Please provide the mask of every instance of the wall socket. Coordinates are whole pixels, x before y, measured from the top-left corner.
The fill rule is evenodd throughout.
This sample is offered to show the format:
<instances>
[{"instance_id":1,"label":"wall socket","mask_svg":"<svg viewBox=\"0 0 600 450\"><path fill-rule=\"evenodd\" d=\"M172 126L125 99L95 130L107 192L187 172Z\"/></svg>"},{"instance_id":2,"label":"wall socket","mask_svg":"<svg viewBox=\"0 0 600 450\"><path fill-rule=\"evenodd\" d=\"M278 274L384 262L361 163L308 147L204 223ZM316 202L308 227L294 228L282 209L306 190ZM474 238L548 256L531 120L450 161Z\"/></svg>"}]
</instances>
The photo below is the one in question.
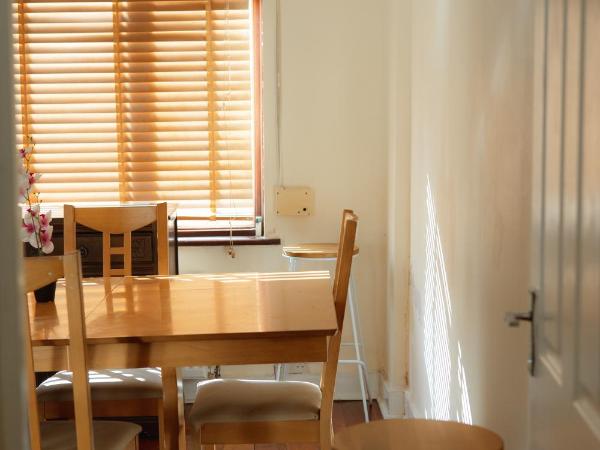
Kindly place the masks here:
<instances>
[{"instance_id":1,"label":"wall socket","mask_svg":"<svg viewBox=\"0 0 600 450\"><path fill-rule=\"evenodd\" d=\"M303 374L305 371L305 367L306 367L305 363L292 363L286 365L286 370L287 374Z\"/></svg>"},{"instance_id":2,"label":"wall socket","mask_svg":"<svg viewBox=\"0 0 600 450\"><path fill-rule=\"evenodd\" d=\"M312 216L314 209L314 195L312 189L308 187L300 187L278 186L275 189L275 213L279 216Z\"/></svg>"}]
</instances>

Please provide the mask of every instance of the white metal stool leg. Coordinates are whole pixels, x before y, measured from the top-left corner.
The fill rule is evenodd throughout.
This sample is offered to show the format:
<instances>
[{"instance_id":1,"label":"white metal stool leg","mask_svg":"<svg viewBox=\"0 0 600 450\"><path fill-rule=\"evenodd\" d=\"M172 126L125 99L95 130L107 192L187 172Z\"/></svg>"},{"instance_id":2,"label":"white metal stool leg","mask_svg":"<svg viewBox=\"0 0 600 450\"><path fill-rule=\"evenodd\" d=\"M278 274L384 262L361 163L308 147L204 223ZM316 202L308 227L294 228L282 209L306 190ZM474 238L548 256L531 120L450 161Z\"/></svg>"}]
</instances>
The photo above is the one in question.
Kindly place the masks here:
<instances>
[{"instance_id":1,"label":"white metal stool leg","mask_svg":"<svg viewBox=\"0 0 600 450\"><path fill-rule=\"evenodd\" d=\"M362 334L362 328L361 324L360 315L358 311L358 306L356 300L354 300L355 316L356 322L357 334L359 346L362 350L361 354L357 354L357 358L364 375L364 384L368 400L369 408L372 404L372 397L369 390L368 379L368 371L366 363L363 357L364 351L364 342ZM354 282L354 278L351 278L351 283L353 296L356 291L356 288ZM356 297L352 297L355 299Z\"/></svg>"},{"instance_id":2,"label":"white metal stool leg","mask_svg":"<svg viewBox=\"0 0 600 450\"><path fill-rule=\"evenodd\" d=\"M290 272L294 272L297 270L298 262L297 264L297 259L293 257L289 257L288 260L288 269Z\"/></svg>"},{"instance_id":3,"label":"white metal stool leg","mask_svg":"<svg viewBox=\"0 0 600 450\"><path fill-rule=\"evenodd\" d=\"M282 374L283 364L279 363L277 364L275 364L275 380L277 381L281 381L282 379Z\"/></svg>"},{"instance_id":4,"label":"white metal stool leg","mask_svg":"<svg viewBox=\"0 0 600 450\"><path fill-rule=\"evenodd\" d=\"M356 364L358 374L364 413L365 421L369 423L369 407L372 401L368 386L368 372L366 364L362 356L363 341L361 331L359 315L357 305L356 287L353 274L351 272L348 294L348 307L349 311L353 337L352 342L345 342L341 344L344 346L351 346L354 350L354 359L338 360L339 364ZM275 376L276 380L283 380L286 376L286 364L277 364L275 367ZM288 256L288 271L297 271L299 266L300 258ZM335 261L337 258L314 258L315 261Z\"/></svg>"},{"instance_id":5,"label":"white metal stool leg","mask_svg":"<svg viewBox=\"0 0 600 450\"><path fill-rule=\"evenodd\" d=\"M369 422L369 406L371 402L371 398L368 386L368 382L366 365L361 355L362 337L360 330L359 316L356 301L356 293L353 275L351 273L350 284L350 288L348 292L348 299L353 337L353 342L349 345L353 345L356 359L346 360L339 360L339 364L356 364L361 392L365 422Z\"/></svg>"}]
</instances>

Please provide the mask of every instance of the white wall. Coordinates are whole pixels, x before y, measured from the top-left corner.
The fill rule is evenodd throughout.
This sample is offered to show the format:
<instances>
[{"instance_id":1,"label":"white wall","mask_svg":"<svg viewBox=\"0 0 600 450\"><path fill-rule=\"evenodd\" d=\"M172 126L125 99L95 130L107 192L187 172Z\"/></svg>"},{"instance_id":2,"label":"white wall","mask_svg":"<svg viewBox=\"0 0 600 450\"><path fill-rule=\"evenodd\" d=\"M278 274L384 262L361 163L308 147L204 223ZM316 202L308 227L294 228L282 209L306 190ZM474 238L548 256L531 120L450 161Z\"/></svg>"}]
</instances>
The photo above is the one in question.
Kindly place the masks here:
<instances>
[{"instance_id":1,"label":"white wall","mask_svg":"<svg viewBox=\"0 0 600 450\"><path fill-rule=\"evenodd\" d=\"M530 174L532 138L533 39L533 14L531 2L523 0L486 1L476 0L420 0L412 3L412 134L411 227L411 302L412 308L409 403L414 415L468 421L487 426L501 434L508 450L526 449L528 328L510 329L502 323L505 310L528 310L528 249Z\"/></svg>"},{"instance_id":2,"label":"white wall","mask_svg":"<svg viewBox=\"0 0 600 450\"><path fill-rule=\"evenodd\" d=\"M386 281L387 184L387 139L386 0L378 0L365 11L365 2L358 0L310 0L281 2L282 74L281 155L284 185L309 185L315 192L315 215L307 218L276 217L273 212L273 191L278 182L276 145L275 54L275 0L264 0L264 88L265 140L264 156L265 228L267 235L280 237L283 243L337 241L342 208L353 208L360 217L358 236L360 256L355 262L355 271L369 367L376 372L381 366L385 328L380 325L384 320ZM221 247L180 248L180 272L232 271L267 271L288 270L279 246L251 247L237 247L237 257L232 261Z\"/></svg>"}]
</instances>

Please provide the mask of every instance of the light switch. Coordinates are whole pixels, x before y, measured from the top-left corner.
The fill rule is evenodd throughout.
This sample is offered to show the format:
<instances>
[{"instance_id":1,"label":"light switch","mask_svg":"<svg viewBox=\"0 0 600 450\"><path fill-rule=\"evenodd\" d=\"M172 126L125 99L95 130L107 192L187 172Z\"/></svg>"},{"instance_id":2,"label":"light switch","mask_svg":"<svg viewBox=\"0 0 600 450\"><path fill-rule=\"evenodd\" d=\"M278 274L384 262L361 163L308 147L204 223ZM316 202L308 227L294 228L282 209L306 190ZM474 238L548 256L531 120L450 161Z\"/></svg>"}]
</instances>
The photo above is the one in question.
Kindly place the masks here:
<instances>
[{"instance_id":1,"label":"light switch","mask_svg":"<svg viewBox=\"0 0 600 450\"><path fill-rule=\"evenodd\" d=\"M277 186L275 194L275 211L277 215L284 216L309 216L313 214L314 206L314 198L312 189L307 187L291 187Z\"/></svg>"}]
</instances>

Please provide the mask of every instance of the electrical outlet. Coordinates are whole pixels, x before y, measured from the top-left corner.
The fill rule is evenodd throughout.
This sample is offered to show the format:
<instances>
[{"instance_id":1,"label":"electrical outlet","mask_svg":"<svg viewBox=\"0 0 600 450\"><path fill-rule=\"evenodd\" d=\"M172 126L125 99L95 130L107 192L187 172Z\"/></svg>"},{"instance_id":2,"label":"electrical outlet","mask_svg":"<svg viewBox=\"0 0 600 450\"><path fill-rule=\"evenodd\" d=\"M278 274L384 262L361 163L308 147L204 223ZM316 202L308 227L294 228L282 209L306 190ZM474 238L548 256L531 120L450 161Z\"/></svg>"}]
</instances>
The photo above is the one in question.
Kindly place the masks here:
<instances>
[{"instance_id":1,"label":"electrical outlet","mask_svg":"<svg viewBox=\"0 0 600 450\"><path fill-rule=\"evenodd\" d=\"M314 197L312 189L308 187L295 187L277 186L275 190L275 213L279 216L310 216L313 214L314 206Z\"/></svg>"},{"instance_id":2,"label":"electrical outlet","mask_svg":"<svg viewBox=\"0 0 600 450\"><path fill-rule=\"evenodd\" d=\"M287 364L287 371L286 369L287 374L303 374L305 370L305 363L294 363L290 364Z\"/></svg>"}]
</instances>

